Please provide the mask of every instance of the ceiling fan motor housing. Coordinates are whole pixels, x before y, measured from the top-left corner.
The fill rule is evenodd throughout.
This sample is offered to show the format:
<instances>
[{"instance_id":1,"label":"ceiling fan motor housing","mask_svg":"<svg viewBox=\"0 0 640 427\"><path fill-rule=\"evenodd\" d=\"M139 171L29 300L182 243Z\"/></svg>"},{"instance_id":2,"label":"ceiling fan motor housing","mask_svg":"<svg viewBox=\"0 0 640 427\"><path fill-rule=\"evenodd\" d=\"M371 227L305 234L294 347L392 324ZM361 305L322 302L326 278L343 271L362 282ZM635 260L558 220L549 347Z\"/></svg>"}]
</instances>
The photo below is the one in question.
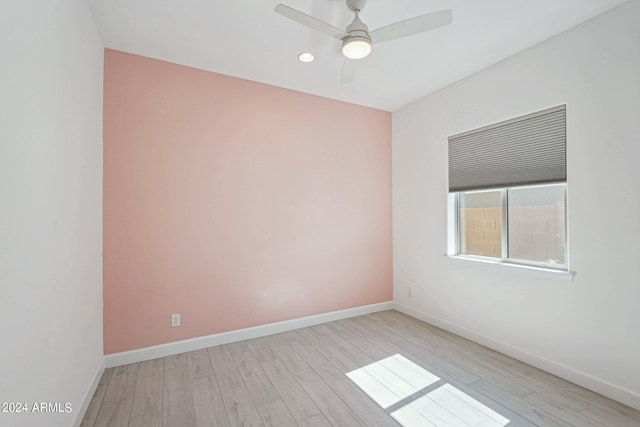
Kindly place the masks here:
<instances>
[{"instance_id":1,"label":"ceiling fan motor housing","mask_svg":"<svg viewBox=\"0 0 640 427\"><path fill-rule=\"evenodd\" d=\"M344 47L346 44L359 40L371 44L371 39L367 32L359 30L355 30L355 31L349 33L349 35L344 38L342 46Z\"/></svg>"},{"instance_id":2,"label":"ceiling fan motor housing","mask_svg":"<svg viewBox=\"0 0 640 427\"><path fill-rule=\"evenodd\" d=\"M346 29L347 36L343 40L343 47L345 43L346 43L355 39L360 39L367 42L371 43L371 39L368 32L368 26L361 21L358 15L358 13L356 10L356 15L354 19L351 23Z\"/></svg>"}]
</instances>

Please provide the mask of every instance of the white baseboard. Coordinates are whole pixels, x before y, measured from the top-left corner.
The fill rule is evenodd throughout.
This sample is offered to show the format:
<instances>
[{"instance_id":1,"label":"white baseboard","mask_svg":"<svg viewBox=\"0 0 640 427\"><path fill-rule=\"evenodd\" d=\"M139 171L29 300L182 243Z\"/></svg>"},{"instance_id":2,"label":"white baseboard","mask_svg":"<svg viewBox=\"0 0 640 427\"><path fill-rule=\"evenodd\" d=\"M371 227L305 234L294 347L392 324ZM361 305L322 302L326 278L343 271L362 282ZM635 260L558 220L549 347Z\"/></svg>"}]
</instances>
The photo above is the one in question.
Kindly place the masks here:
<instances>
[{"instance_id":1,"label":"white baseboard","mask_svg":"<svg viewBox=\"0 0 640 427\"><path fill-rule=\"evenodd\" d=\"M84 398L80 408L77 413L76 419L73 424L73 427L79 427L81 424L85 414L92 399L95 393L99 383L101 379L105 369L105 362L106 361L102 360L95 375L92 383Z\"/></svg>"},{"instance_id":2,"label":"white baseboard","mask_svg":"<svg viewBox=\"0 0 640 427\"><path fill-rule=\"evenodd\" d=\"M381 311L393 309L393 302L389 301L311 316L242 329L185 340L135 350L112 354L105 356L105 364L107 368L154 359L224 344L265 336L329 322Z\"/></svg>"},{"instance_id":3,"label":"white baseboard","mask_svg":"<svg viewBox=\"0 0 640 427\"><path fill-rule=\"evenodd\" d=\"M557 362L544 358L456 324L394 301L393 308L405 314L453 333L543 370L559 377L634 408L640 410L640 395L632 391Z\"/></svg>"}]
</instances>

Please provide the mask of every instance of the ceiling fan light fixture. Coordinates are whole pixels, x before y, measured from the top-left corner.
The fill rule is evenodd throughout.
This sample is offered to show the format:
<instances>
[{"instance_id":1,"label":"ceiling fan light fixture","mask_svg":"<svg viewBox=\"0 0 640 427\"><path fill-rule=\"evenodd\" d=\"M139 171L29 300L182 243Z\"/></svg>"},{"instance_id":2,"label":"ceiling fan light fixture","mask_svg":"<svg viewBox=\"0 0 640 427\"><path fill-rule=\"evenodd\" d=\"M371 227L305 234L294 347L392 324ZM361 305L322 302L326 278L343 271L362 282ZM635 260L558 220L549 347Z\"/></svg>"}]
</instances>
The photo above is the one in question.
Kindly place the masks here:
<instances>
[{"instance_id":1,"label":"ceiling fan light fixture","mask_svg":"<svg viewBox=\"0 0 640 427\"><path fill-rule=\"evenodd\" d=\"M275 12L310 29L320 32L342 41L341 51L345 58L340 80L341 84L349 84L353 79L357 60L367 57L372 52L372 39L377 43L386 42L432 30L450 24L452 20L452 10L448 9L417 16L387 25L369 32L368 26L359 18L359 14L368 0L346 0L347 8L354 13L353 21L343 30L314 17L282 4L278 4L275 8Z\"/></svg>"},{"instance_id":2,"label":"ceiling fan light fixture","mask_svg":"<svg viewBox=\"0 0 640 427\"><path fill-rule=\"evenodd\" d=\"M355 36L347 39L343 42L342 51L344 56L350 59L361 59L366 57L370 54L372 50L372 46L370 41L367 37Z\"/></svg>"}]
</instances>

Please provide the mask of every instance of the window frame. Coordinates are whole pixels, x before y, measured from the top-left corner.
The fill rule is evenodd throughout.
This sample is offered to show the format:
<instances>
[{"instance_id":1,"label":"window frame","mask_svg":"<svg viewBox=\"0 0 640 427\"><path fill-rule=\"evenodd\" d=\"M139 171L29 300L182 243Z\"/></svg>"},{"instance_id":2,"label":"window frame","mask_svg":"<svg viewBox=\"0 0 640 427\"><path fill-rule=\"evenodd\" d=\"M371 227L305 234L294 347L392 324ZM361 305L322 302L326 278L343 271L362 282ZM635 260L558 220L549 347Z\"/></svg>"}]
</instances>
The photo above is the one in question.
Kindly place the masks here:
<instances>
[{"instance_id":1,"label":"window frame","mask_svg":"<svg viewBox=\"0 0 640 427\"><path fill-rule=\"evenodd\" d=\"M449 193L453 198L452 202L454 226L453 229L454 237L454 257L516 266L537 268L557 272L570 272L569 265L569 248L568 205L568 187L566 182L556 182L552 183L537 184L486 189L470 190ZM525 260L509 258L509 224L508 205L509 189L540 188L553 186L563 186L563 191L564 209L563 213L564 227L564 254L565 260L564 264L559 264L529 260ZM502 212L501 235L501 258L496 257L468 254L461 253L462 249L462 229L460 208L460 197L462 193L470 193L497 192L501 192Z\"/></svg>"}]
</instances>

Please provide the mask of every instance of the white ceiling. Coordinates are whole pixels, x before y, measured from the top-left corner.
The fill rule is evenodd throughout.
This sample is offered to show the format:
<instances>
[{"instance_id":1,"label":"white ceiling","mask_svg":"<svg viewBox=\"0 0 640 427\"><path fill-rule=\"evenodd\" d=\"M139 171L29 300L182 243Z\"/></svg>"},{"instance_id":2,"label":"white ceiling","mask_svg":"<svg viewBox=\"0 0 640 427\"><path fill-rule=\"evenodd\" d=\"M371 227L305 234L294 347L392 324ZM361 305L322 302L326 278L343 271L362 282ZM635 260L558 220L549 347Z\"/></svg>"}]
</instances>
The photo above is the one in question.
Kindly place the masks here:
<instances>
[{"instance_id":1,"label":"white ceiling","mask_svg":"<svg viewBox=\"0 0 640 427\"><path fill-rule=\"evenodd\" d=\"M453 11L453 24L429 32L377 45L370 56L360 61L354 82L346 86L339 83L343 59L340 50L340 41L302 26L274 12L274 7L280 2L344 29L354 17L341 0L88 0L106 47L251 80L389 111L394 110L587 20L627 0L370 0L359 16L372 30L411 17L449 8ZM317 57L312 64L298 62L297 54L308 50Z\"/></svg>"}]
</instances>

